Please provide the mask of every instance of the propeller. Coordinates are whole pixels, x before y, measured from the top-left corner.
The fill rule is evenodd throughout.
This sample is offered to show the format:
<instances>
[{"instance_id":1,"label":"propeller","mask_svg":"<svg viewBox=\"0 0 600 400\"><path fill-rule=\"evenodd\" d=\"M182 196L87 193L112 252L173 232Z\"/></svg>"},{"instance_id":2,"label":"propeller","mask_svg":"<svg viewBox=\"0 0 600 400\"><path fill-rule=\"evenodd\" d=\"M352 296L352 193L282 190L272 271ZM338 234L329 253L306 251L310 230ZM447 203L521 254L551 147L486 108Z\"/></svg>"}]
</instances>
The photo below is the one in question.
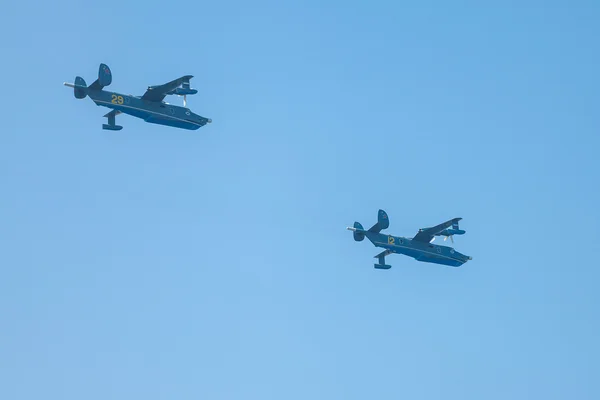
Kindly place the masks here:
<instances>
[{"instance_id":1,"label":"propeller","mask_svg":"<svg viewBox=\"0 0 600 400\"><path fill-rule=\"evenodd\" d=\"M449 236L445 236L444 240L445 242L448 238L449 237L450 237L452 243L454 243L453 240L453 235L449 235Z\"/></svg>"},{"instance_id":2,"label":"propeller","mask_svg":"<svg viewBox=\"0 0 600 400\"><path fill-rule=\"evenodd\" d=\"M187 100L186 95L183 95L183 106L186 107L187 107Z\"/></svg>"}]
</instances>

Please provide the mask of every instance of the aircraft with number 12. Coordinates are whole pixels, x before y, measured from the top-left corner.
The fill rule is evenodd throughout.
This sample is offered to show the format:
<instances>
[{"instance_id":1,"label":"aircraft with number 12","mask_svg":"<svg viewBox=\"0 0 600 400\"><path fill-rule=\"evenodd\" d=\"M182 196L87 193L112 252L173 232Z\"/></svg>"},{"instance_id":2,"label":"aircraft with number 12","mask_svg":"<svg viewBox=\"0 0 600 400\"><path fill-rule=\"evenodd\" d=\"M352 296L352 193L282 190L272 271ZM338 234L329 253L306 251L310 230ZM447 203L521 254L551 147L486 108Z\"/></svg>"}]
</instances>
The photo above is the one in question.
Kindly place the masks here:
<instances>
[{"instance_id":1,"label":"aircraft with number 12","mask_svg":"<svg viewBox=\"0 0 600 400\"><path fill-rule=\"evenodd\" d=\"M113 110L103 116L108 118L108 123L101 126L105 130L121 130L122 126L116 125L116 115L123 113L142 119L146 122L191 130L196 130L205 125L212 122L212 120L193 113L187 106L187 100L186 96L196 94L198 90L190 88L190 80L193 76L187 75L161 85L149 86L142 96L125 95L120 93L103 90L104 87L109 86L112 82L112 72L106 64L100 64L98 78L89 87L81 76L77 76L74 83L64 83L64 85L74 89L74 96L78 99L82 99L88 96L99 106L103 106ZM184 96L183 107L172 105L163 101L167 95Z\"/></svg>"},{"instance_id":2,"label":"aircraft with number 12","mask_svg":"<svg viewBox=\"0 0 600 400\"><path fill-rule=\"evenodd\" d=\"M389 219L387 213L380 209L378 213L378 222L366 231L359 222L355 222L353 227L346 228L353 231L354 241L362 241L366 237L377 247L385 248L386 250L375 256L378 260L378 264L373 264L376 269L390 269L391 265L385 265L385 256L395 253L406 255L419 261L459 267L473 258L462 254L450 247L431 244L437 236L445 236L444 241L449 237L453 243L453 235L463 235L465 231L459 229L459 221L463 218L455 218L433 227L420 229L412 239L383 234L379 231L389 228Z\"/></svg>"}]
</instances>

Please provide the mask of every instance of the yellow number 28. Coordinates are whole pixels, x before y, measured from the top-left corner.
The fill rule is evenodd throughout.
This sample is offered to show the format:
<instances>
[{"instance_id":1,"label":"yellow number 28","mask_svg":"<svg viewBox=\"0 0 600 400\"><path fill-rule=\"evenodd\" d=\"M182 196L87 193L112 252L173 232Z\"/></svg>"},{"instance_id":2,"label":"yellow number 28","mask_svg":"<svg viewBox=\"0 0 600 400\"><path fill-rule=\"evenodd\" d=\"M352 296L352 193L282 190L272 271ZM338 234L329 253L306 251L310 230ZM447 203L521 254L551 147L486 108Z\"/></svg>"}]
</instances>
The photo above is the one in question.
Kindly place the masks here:
<instances>
[{"instance_id":1,"label":"yellow number 28","mask_svg":"<svg viewBox=\"0 0 600 400\"><path fill-rule=\"evenodd\" d=\"M123 104L124 100L122 96L118 96L114 94L112 94L112 98L111 103L116 104Z\"/></svg>"}]
</instances>

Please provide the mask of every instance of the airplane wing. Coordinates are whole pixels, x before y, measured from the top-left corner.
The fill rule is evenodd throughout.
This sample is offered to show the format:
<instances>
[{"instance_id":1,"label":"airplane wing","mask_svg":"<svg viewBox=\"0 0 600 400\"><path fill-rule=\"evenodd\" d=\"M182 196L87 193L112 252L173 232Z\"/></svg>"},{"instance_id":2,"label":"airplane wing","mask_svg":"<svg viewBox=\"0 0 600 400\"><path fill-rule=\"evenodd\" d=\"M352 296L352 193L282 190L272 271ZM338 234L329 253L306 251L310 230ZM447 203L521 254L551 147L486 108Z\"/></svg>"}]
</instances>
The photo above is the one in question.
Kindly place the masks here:
<instances>
[{"instance_id":1,"label":"airplane wing","mask_svg":"<svg viewBox=\"0 0 600 400\"><path fill-rule=\"evenodd\" d=\"M115 116L121 114L121 111L115 110L114 109L105 115L103 116L106 117Z\"/></svg>"},{"instance_id":2,"label":"airplane wing","mask_svg":"<svg viewBox=\"0 0 600 400\"><path fill-rule=\"evenodd\" d=\"M455 218L433 227L420 229L418 233L412 238L412 240L426 243L430 243L436 234L453 225L452 224L461 220L463 218Z\"/></svg>"},{"instance_id":3,"label":"airplane wing","mask_svg":"<svg viewBox=\"0 0 600 400\"><path fill-rule=\"evenodd\" d=\"M394 252L390 250L386 250L382 252L375 256L373 257L375 258L379 258L383 256L383 257L387 256L391 254L394 254Z\"/></svg>"},{"instance_id":4,"label":"airplane wing","mask_svg":"<svg viewBox=\"0 0 600 400\"><path fill-rule=\"evenodd\" d=\"M147 90L141 98L143 100L155 102L161 102L166 96L169 91L173 90L181 85L185 82L189 82L189 80L194 77L191 75L187 75L174 80L164 84L155 86L149 86Z\"/></svg>"}]
</instances>

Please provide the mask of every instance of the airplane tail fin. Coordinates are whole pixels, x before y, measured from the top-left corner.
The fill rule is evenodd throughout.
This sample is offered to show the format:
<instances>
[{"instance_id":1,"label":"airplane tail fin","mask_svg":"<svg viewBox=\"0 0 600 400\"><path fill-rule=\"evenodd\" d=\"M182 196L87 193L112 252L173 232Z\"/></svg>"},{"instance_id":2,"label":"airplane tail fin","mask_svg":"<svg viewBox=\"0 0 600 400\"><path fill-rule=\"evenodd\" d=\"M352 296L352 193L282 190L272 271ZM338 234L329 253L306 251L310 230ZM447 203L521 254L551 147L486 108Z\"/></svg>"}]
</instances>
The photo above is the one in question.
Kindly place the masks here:
<instances>
[{"instance_id":1,"label":"airplane tail fin","mask_svg":"<svg viewBox=\"0 0 600 400\"><path fill-rule=\"evenodd\" d=\"M365 237L365 233L369 232L374 233L379 233L383 229L387 229L389 226L389 220L386 212L380 209L378 213L378 222L374 225L367 231L365 231L362 225L358 222L354 222L353 227L349 227L346 229L353 231L354 241L362 241Z\"/></svg>"},{"instance_id":2,"label":"airplane tail fin","mask_svg":"<svg viewBox=\"0 0 600 400\"><path fill-rule=\"evenodd\" d=\"M378 212L378 220L369 230L369 232L379 233L381 230L386 229L389 227L389 219L387 214L384 210L380 209Z\"/></svg>"},{"instance_id":3,"label":"airplane tail fin","mask_svg":"<svg viewBox=\"0 0 600 400\"><path fill-rule=\"evenodd\" d=\"M82 77L78 76L75 79L74 86L73 84L75 98L80 99L82 99L86 97L88 88L86 83L84 79Z\"/></svg>"},{"instance_id":4,"label":"airplane tail fin","mask_svg":"<svg viewBox=\"0 0 600 400\"><path fill-rule=\"evenodd\" d=\"M354 228L353 236L355 241L360 241L364 240L365 236L364 233L364 229L362 225L358 222L354 222L353 228Z\"/></svg>"},{"instance_id":5,"label":"airplane tail fin","mask_svg":"<svg viewBox=\"0 0 600 400\"><path fill-rule=\"evenodd\" d=\"M98 75L98 79L91 84L89 88L91 90L102 90L104 86L109 86L112 82L112 74L110 68L105 64L101 63L99 69Z\"/></svg>"}]
</instances>

